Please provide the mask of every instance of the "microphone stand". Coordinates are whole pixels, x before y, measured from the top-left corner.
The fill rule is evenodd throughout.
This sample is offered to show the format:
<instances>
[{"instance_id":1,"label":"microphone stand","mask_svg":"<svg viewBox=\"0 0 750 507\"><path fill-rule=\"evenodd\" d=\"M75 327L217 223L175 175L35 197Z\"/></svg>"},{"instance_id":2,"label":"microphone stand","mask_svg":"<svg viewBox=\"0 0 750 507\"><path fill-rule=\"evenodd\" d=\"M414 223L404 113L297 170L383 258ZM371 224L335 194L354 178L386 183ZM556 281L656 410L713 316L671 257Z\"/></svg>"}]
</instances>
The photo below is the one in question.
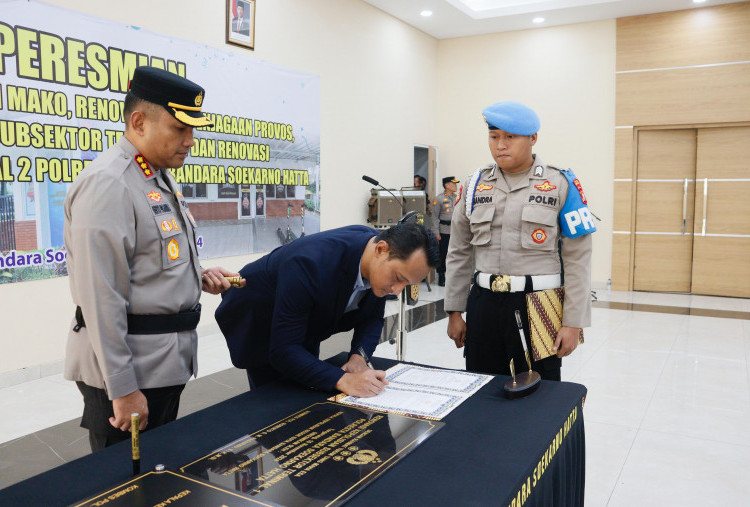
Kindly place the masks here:
<instances>
[{"instance_id":1,"label":"microphone stand","mask_svg":"<svg viewBox=\"0 0 750 507\"><path fill-rule=\"evenodd\" d=\"M406 353L406 333L405 309L406 287L398 294L398 302L399 306L397 319L398 327L396 338L396 357L399 362L405 361ZM402 218L398 220L397 224L403 223L411 219L417 215L417 211L411 211L405 214L405 209L401 200L396 197L390 190L380 185L378 181L363 174L362 179L365 181L374 185L379 186L391 194L401 206L403 215ZM390 339L389 343L394 343Z\"/></svg>"}]
</instances>

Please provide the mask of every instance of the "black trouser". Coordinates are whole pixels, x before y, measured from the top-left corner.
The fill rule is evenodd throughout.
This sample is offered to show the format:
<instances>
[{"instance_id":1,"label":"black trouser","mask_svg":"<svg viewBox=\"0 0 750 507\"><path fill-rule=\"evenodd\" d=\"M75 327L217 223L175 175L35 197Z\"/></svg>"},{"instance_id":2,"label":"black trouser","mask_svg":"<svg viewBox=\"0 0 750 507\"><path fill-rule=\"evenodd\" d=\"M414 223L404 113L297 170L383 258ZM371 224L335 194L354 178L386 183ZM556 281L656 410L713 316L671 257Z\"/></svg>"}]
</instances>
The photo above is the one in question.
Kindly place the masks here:
<instances>
[{"instance_id":1,"label":"black trouser","mask_svg":"<svg viewBox=\"0 0 750 507\"><path fill-rule=\"evenodd\" d=\"M121 441L130 439L132 434L128 431L122 431L110 425L109 418L114 416L112 403L108 398L106 392L102 389L92 387L78 380L77 385L84 398L84 410L80 426L89 430L89 439L92 451L97 451ZM168 387L141 389L147 400L149 413L147 426L144 431L151 429L175 420L178 412L180 396L185 386L178 385Z\"/></svg>"},{"instance_id":2,"label":"black trouser","mask_svg":"<svg viewBox=\"0 0 750 507\"><path fill-rule=\"evenodd\" d=\"M439 243L439 252L440 258L439 263L436 269L437 273L445 273L446 269L446 260L447 254L450 238L450 234L445 234L441 233L441 237Z\"/></svg>"},{"instance_id":3,"label":"black trouser","mask_svg":"<svg viewBox=\"0 0 750 507\"><path fill-rule=\"evenodd\" d=\"M475 284L472 288L468 297L466 318L467 326L465 349L467 370L484 373L510 375L509 361L513 357L516 374L528 370L523 348L515 317L515 310L520 310L524 331L532 363L532 369L540 374L542 379L560 381L561 359L554 356L535 362L531 353L528 317L525 296L526 292L505 293L495 292L482 288Z\"/></svg>"}]
</instances>

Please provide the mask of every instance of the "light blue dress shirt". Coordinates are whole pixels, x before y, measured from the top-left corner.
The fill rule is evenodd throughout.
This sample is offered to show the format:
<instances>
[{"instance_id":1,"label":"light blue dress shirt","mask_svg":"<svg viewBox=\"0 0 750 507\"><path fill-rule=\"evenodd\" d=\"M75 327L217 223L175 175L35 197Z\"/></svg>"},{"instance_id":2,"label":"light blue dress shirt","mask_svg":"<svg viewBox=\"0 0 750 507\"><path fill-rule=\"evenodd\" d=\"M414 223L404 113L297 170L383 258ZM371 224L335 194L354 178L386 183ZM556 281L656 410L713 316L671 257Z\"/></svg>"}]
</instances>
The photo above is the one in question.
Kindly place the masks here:
<instances>
[{"instance_id":1,"label":"light blue dress shirt","mask_svg":"<svg viewBox=\"0 0 750 507\"><path fill-rule=\"evenodd\" d=\"M353 291L348 302L344 313L357 309L359 303L364 296L366 291L371 288L369 281L362 278L361 269L361 259L360 262L354 286Z\"/></svg>"}]
</instances>

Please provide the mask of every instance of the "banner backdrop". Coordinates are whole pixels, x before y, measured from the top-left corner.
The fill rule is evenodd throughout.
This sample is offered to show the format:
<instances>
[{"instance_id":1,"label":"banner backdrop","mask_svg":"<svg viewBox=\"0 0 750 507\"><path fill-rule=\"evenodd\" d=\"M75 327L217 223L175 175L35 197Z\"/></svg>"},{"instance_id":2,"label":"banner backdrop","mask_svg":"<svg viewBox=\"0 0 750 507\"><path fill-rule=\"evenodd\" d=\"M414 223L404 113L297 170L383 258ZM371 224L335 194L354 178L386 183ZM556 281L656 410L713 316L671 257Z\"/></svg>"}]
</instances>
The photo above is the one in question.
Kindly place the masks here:
<instances>
[{"instance_id":1,"label":"banner backdrop","mask_svg":"<svg viewBox=\"0 0 750 507\"><path fill-rule=\"evenodd\" d=\"M182 167L171 170L198 223L198 247L202 258L268 251L305 233L319 232L320 90L318 77L269 64L240 55L35 2L0 0L0 239L0 283L52 277L66 274L62 205L69 185L90 161L114 144L123 132L122 102L134 70L139 64L161 67L198 83L207 90L203 107L216 125L195 129L195 145Z\"/></svg>"}]
</instances>

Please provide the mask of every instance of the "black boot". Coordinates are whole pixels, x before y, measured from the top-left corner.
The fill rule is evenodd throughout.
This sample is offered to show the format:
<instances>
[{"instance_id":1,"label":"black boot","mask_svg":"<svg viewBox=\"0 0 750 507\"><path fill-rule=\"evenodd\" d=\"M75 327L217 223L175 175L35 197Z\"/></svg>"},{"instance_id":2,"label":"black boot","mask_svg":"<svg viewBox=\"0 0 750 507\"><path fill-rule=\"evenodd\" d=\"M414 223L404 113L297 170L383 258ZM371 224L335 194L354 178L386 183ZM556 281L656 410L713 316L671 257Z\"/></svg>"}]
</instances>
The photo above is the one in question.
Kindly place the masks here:
<instances>
[{"instance_id":1,"label":"black boot","mask_svg":"<svg viewBox=\"0 0 750 507\"><path fill-rule=\"evenodd\" d=\"M445 273L438 273L438 285L442 287L446 286L445 285Z\"/></svg>"}]
</instances>

